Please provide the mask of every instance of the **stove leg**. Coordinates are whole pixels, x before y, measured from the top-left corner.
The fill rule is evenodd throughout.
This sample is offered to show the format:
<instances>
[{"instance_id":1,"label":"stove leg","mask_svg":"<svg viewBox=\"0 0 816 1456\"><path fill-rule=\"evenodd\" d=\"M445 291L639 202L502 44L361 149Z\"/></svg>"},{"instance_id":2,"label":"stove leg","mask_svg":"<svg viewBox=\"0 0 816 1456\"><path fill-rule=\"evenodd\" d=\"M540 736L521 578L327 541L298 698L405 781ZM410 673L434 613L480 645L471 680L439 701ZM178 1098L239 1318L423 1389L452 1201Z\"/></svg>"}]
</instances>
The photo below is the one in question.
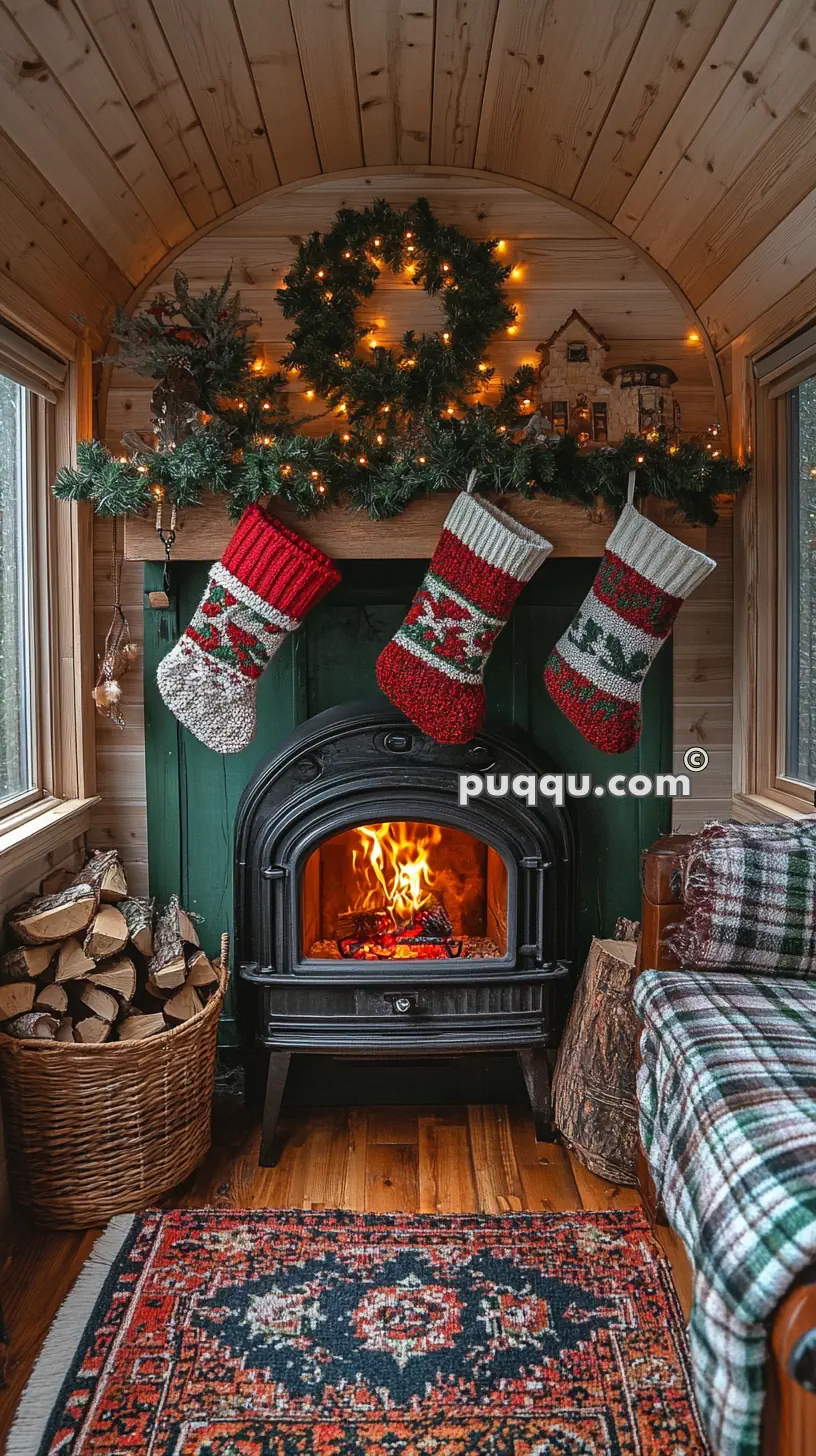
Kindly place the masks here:
<instances>
[{"instance_id":1,"label":"stove leg","mask_svg":"<svg viewBox=\"0 0 816 1456\"><path fill-rule=\"evenodd\" d=\"M540 1142L553 1142L558 1140L558 1134L553 1125L550 1074L546 1048L532 1047L518 1051L519 1062L524 1077L533 1116L536 1140Z\"/></svg>"},{"instance_id":2,"label":"stove leg","mask_svg":"<svg viewBox=\"0 0 816 1456\"><path fill-rule=\"evenodd\" d=\"M269 1056L265 1101L264 1106L259 1161L260 1167L274 1167L278 1161L278 1150L276 1144L277 1125L292 1053L272 1051Z\"/></svg>"}]
</instances>

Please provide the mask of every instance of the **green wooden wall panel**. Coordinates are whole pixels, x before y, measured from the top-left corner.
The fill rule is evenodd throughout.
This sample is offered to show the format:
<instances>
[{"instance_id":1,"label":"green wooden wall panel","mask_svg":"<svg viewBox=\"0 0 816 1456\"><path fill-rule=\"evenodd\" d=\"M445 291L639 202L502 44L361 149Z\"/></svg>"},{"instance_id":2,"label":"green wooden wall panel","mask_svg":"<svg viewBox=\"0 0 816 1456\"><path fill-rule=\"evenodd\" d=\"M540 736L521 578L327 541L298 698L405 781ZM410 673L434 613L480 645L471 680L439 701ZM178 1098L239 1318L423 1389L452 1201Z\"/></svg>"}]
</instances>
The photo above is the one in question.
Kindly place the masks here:
<instances>
[{"instance_id":1,"label":"green wooden wall panel","mask_svg":"<svg viewBox=\"0 0 816 1456\"><path fill-rule=\"evenodd\" d=\"M346 700L376 696L374 665L377 655L398 626L424 570L423 562L342 562L343 583L320 604L297 634L286 642L258 687L258 730L252 744L240 754L221 756L207 749L177 723L161 701L155 682L156 667L193 613L205 586L207 566L187 562L172 567L173 602L169 611L146 611L144 653L150 892L161 899L178 890L188 909L201 916L202 944L214 954L221 931L232 926L232 828L240 793L257 764L283 737L308 716ZM526 588L488 664L486 682L490 723L525 729L562 773L589 773L602 784L614 773L665 772L671 767L672 667L670 644L659 656L644 686L645 729L638 746L625 755L610 757L591 748L549 699L541 674L548 650L568 624L593 580L597 559L550 561ZM612 934L616 917L639 915L639 851L670 827L670 800L593 796L569 804L579 847L579 962L593 933ZM224 1044L235 1043L228 1006L223 1031ZM146 566L146 587L157 585L157 566Z\"/></svg>"}]
</instances>

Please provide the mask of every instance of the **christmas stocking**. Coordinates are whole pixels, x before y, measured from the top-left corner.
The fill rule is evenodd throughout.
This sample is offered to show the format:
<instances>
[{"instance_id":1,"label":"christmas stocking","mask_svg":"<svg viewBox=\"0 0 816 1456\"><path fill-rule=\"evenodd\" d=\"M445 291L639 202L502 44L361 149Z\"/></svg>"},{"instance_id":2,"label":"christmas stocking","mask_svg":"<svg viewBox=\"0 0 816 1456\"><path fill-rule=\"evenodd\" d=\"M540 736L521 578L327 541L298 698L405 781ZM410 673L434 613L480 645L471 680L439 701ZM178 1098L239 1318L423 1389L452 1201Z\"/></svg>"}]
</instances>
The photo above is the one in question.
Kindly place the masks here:
<instances>
[{"instance_id":1,"label":"christmas stocking","mask_svg":"<svg viewBox=\"0 0 816 1456\"><path fill-rule=\"evenodd\" d=\"M430 566L400 630L378 658L376 673L381 690L424 732L440 743L468 742L479 729L485 712L483 673L489 654L523 587L552 550L552 544L480 497L462 492L451 507Z\"/></svg>"},{"instance_id":2,"label":"christmas stocking","mask_svg":"<svg viewBox=\"0 0 816 1456\"><path fill-rule=\"evenodd\" d=\"M256 724L256 682L281 646L285 633L294 632L313 605L341 579L330 558L254 504L244 512L224 555L210 570L206 592L186 632L157 669L157 682L164 701L179 720L207 746L221 753L239 752L252 740Z\"/></svg>"},{"instance_id":3,"label":"christmas stocking","mask_svg":"<svg viewBox=\"0 0 816 1456\"><path fill-rule=\"evenodd\" d=\"M544 680L553 700L590 743L608 753L624 752L637 742L641 730L640 687L652 662L670 632L680 606L716 566L716 561L681 543L627 504L609 538L592 588L573 623L557 643L545 665Z\"/></svg>"}]
</instances>

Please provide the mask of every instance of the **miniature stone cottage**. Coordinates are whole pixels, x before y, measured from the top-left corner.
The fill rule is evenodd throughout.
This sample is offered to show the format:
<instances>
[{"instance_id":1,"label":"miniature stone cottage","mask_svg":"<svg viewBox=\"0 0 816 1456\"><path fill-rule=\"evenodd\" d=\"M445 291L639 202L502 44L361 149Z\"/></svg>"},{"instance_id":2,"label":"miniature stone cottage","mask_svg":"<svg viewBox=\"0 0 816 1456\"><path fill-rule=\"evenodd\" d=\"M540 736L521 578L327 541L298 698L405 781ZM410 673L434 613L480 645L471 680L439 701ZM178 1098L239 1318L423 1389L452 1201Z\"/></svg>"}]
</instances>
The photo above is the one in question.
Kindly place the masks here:
<instances>
[{"instance_id":1,"label":"miniature stone cottage","mask_svg":"<svg viewBox=\"0 0 816 1456\"><path fill-rule=\"evenodd\" d=\"M671 389L677 377L673 370L660 364L639 364L604 368L610 345L575 309L568 318L537 350L541 354L539 407L527 428L538 437L575 435L581 444L618 444L626 434L640 434L647 437L662 433L675 440L680 430L680 409Z\"/></svg>"}]
</instances>

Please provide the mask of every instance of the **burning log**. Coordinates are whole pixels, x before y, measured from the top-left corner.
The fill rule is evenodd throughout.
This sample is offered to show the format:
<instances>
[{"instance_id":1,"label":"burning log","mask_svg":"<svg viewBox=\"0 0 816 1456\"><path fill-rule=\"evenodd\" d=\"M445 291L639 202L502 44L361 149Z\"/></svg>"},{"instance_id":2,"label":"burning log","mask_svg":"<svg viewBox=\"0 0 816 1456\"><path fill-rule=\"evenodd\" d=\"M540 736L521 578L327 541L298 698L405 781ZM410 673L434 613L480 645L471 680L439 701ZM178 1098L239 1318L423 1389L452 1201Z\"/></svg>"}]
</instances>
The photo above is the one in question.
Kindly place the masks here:
<instances>
[{"instance_id":1,"label":"burning log","mask_svg":"<svg viewBox=\"0 0 816 1456\"><path fill-rule=\"evenodd\" d=\"M397 923L389 910L347 912L340 920L352 929L351 934L338 940L338 947L342 958L368 960L459 958L462 951L463 940L455 940L449 918L443 906L434 903L414 911L409 920L402 924Z\"/></svg>"}]
</instances>

